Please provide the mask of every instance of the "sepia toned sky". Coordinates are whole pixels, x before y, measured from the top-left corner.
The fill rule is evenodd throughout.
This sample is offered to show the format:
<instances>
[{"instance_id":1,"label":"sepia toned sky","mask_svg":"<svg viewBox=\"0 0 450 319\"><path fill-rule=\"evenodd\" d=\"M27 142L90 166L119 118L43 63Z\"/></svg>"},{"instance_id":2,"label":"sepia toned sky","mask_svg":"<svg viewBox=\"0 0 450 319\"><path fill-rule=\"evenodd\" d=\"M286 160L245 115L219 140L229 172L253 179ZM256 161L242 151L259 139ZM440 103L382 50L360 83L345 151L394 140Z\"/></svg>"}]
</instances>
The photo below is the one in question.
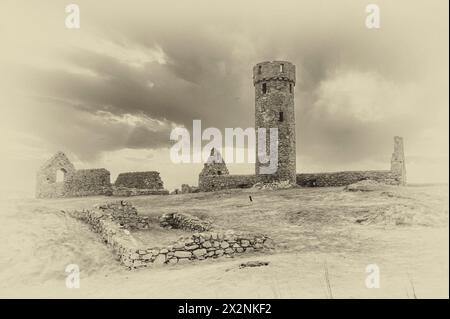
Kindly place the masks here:
<instances>
[{"instance_id":1,"label":"sepia toned sky","mask_svg":"<svg viewBox=\"0 0 450 319\"><path fill-rule=\"evenodd\" d=\"M78 169L104 167L112 172L112 182L120 171L160 170L166 187L171 190L183 183L196 184L202 164L172 164L169 157L170 131L179 125L191 129L193 119L202 119L202 127L254 127L254 95L251 69L257 62L280 59L290 61L297 65L296 110L297 168L298 172L311 172L368 169L388 169L395 134L404 137L409 182L448 182L448 2L443 0L425 1L244 1L94 1L40 1L32 5L27 1L7 0L0 3L0 110L1 175L0 190L26 191L33 194L35 172L43 162L59 149L66 152ZM78 3L81 13L81 29L65 28L65 6L70 3ZM368 29L365 25L367 3L377 3L381 11L381 29ZM229 165L231 173L253 173L253 164Z\"/></svg>"}]
</instances>

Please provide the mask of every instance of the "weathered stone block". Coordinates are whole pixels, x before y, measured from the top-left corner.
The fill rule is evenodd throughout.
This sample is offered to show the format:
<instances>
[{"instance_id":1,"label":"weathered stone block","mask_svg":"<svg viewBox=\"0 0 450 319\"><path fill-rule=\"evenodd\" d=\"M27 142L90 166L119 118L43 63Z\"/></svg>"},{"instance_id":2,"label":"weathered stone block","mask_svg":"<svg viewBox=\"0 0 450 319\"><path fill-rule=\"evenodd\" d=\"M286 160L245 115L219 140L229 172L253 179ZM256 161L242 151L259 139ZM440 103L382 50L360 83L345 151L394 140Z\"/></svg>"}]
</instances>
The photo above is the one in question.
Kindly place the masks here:
<instances>
[{"instance_id":1,"label":"weathered stone block","mask_svg":"<svg viewBox=\"0 0 450 319\"><path fill-rule=\"evenodd\" d=\"M221 241L220 247L225 249L226 248L230 246L228 242L224 241L222 243Z\"/></svg>"},{"instance_id":2,"label":"weathered stone block","mask_svg":"<svg viewBox=\"0 0 450 319\"><path fill-rule=\"evenodd\" d=\"M242 240L241 242L241 246L244 247L248 247L250 244L251 243L247 240Z\"/></svg>"},{"instance_id":3,"label":"weathered stone block","mask_svg":"<svg viewBox=\"0 0 450 319\"><path fill-rule=\"evenodd\" d=\"M165 263L166 261L166 255L164 254L159 254L155 259L153 263L155 264L159 264L160 265Z\"/></svg>"},{"instance_id":4,"label":"weathered stone block","mask_svg":"<svg viewBox=\"0 0 450 319\"><path fill-rule=\"evenodd\" d=\"M193 251L194 256L199 257L207 254L207 253L206 249L202 248L203 249L198 249Z\"/></svg>"},{"instance_id":5,"label":"weathered stone block","mask_svg":"<svg viewBox=\"0 0 450 319\"><path fill-rule=\"evenodd\" d=\"M187 251L176 251L174 255L175 257L180 258L190 258L192 255L192 253Z\"/></svg>"},{"instance_id":6,"label":"weathered stone block","mask_svg":"<svg viewBox=\"0 0 450 319\"><path fill-rule=\"evenodd\" d=\"M219 256L223 255L224 254L224 250L220 249L219 249L215 251L215 254Z\"/></svg>"}]
</instances>

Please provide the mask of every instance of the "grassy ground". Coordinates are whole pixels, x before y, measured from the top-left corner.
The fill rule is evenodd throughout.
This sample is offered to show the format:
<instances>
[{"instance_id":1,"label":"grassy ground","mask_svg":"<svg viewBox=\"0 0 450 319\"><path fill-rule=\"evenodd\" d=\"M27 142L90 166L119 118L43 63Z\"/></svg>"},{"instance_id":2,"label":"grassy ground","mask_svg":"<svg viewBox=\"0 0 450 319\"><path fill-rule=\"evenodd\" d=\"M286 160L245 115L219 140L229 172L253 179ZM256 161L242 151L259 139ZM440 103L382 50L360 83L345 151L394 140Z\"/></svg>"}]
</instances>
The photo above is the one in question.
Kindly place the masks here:
<instances>
[{"instance_id":1,"label":"grassy ground","mask_svg":"<svg viewBox=\"0 0 450 319\"><path fill-rule=\"evenodd\" d=\"M142 214L156 217L165 212L186 212L202 218L212 218L216 229L232 229L265 233L274 240L277 249L266 255L251 255L129 272L120 267L113 259L111 253L86 226L61 215L60 210L88 208L97 203L116 199L99 197L57 200L27 200L8 205L15 213L6 217L5 241L10 243L9 248L3 248L0 252L10 254L0 265L0 297L16 295L63 297L145 297L158 298L167 297L184 298L188 297L307 298L379 298L448 297L448 186L392 187L373 192L347 192L340 188L289 189L272 191L251 189L167 196L151 196L128 198ZM78 263L82 271L82 288L73 291L64 287L64 266L70 263ZM170 241L183 233L155 229L147 233L137 232L138 239L144 242L158 243ZM370 264L377 264L380 269L380 289L368 289L365 284L366 268ZM239 263L250 260L262 260L271 262L267 267L239 269ZM24 229L23 222L29 222L29 229Z\"/></svg>"}]
</instances>

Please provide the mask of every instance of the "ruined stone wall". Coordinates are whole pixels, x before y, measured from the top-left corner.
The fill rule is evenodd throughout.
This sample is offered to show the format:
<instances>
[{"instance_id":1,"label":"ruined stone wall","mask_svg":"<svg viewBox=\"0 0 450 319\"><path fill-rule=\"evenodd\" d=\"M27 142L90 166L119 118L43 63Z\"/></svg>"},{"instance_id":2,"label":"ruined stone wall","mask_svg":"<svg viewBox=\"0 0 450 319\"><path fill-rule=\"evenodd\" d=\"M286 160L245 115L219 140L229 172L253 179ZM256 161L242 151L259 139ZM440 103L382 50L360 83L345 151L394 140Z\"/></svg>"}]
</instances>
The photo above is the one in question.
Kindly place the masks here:
<instances>
[{"instance_id":1,"label":"ruined stone wall","mask_svg":"<svg viewBox=\"0 0 450 319\"><path fill-rule=\"evenodd\" d=\"M148 229L151 223L151 219L147 216L139 215L137 210L130 202L126 201L119 201L115 202L112 202L101 205L98 205L94 208L104 216L108 216L108 218L117 223L122 227L129 230L141 230Z\"/></svg>"},{"instance_id":2,"label":"ruined stone wall","mask_svg":"<svg viewBox=\"0 0 450 319\"><path fill-rule=\"evenodd\" d=\"M287 181L288 180L279 180L279 177L270 175L233 175L217 176L212 175L208 176L199 176L199 190L203 192L215 191L227 189L252 188L255 184L262 183L267 183Z\"/></svg>"},{"instance_id":3,"label":"ruined stone wall","mask_svg":"<svg viewBox=\"0 0 450 319\"><path fill-rule=\"evenodd\" d=\"M229 175L229 172L227 168L225 163L221 162L223 163L205 163L200 175Z\"/></svg>"},{"instance_id":4,"label":"ruined stone wall","mask_svg":"<svg viewBox=\"0 0 450 319\"><path fill-rule=\"evenodd\" d=\"M53 183L51 184L47 183L43 183L38 186L36 190L36 198L60 198L65 197L64 187L64 183L62 182L60 183Z\"/></svg>"},{"instance_id":5,"label":"ruined stone wall","mask_svg":"<svg viewBox=\"0 0 450 319\"><path fill-rule=\"evenodd\" d=\"M155 195L167 195L170 193L163 188L163 181L161 180L160 173L155 171L149 171L145 172L131 172L123 173L119 174L114 185L112 189L112 195L115 196L127 197L132 196Z\"/></svg>"},{"instance_id":6,"label":"ruined stone wall","mask_svg":"<svg viewBox=\"0 0 450 319\"><path fill-rule=\"evenodd\" d=\"M292 63L284 61L260 62L253 69L253 80L255 88L255 129L266 128L265 142L259 135L257 139L255 174L259 175L264 173L260 169L268 165L259 162L258 151L261 142L266 144L266 154L268 154L270 149L270 128L278 128L278 168L275 174L269 176L275 180L286 180L295 185L296 163L295 122L294 103L295 67Z\"/></svg>"},{"instance_id":7,"label":"ruined stone wall","mask_svg":"<svg viewBox=\"0 0 450 319\"><path fill-rule=\"evenodd\" d=\"M129 258L139 251L139 246L136 240L131 236L130 232L101 211L93 209L95 210L87 210L79 212L78 211L70 212L70 215L83 221L90 225L93 231L99 234L103 242L112 248L119 261L123 263ZM127 263L127 266L132 266L132 262L131 265Z\"/></svg>"},{"instance_id":8,"label":"ruined stone wall","mask_svg":"<svg viewBox=\"0 0 450 319\"><path fill-rule=\"evenodd\" d=\"M66 192L65 183L75 172L75 166L70 162L65 154L61 152L57 152L54 156L44 163L40 169L37 173L36 180L36 198L53 198L64 197ZM63 180L58 182L56 178L58 171L63 175Z\"/></svg>"},{"instance_id":9,"label":"ruined stone wall","mask_svg":"<svg viewBox=\"0 0 450 319\"><path fill-rule=\"evenodd\" d=\"M207 176L199 176L199 189L202 191L215 191L224 189L243 188L248 188L253 186L258 180L257 176L253 175L224 175L220 176L214 175Z\"/></svg>"},{"instance_id":10,"label":"ruined stone wall","mask_svg":"<svg viewBox=\"0 0 450 319\"><path fill-rule=\"evenodd\" d=\"M296 174L297 185L304 187L335 187L344 186L355 183L362 180L372 180L391 185L400 185L400 176L388 170L383 171L346 171L342 172L320 173L310 173Z\"/></svg>"},{"instance_id":11,"label":"ruined stone wall","mask_svg":"<svg viewBox=\"0 0 450 319\"><path fill-rule=\"evenodd\" d=\"M118 259L123 265L130 269L142 268L155 264L174 264L221 257L222 256L232 256L236 254L253 252L273 248L273 241L265 235L230 231L207 232L195 233L181 238L170 245L162 247L146 247L138 242L128 230L130 226L125 220L137 218L144 224L144 220L138 215L136 210L127 202L122 201L99 206L91 210L68 212L71 216L82 220L89 224L95 232L99 233L103 241L112 248ZM124 222L122 226L119 221Z\"/></svg>"},{"instance_id":12,"label":"ruined stone wall","mask_svg":"<svg viewBox=\"0 0 450 319\"><path fill-rule=\"evenodd\" d=\"M403 138L395 135L394 140L394 151L392 155L391 162L391 171L394 173L398 174L400 177L400 184L405 186L406 182L406 168L404 152L403 145Z\"/></svg>"},{"instance_id":13,"label":"ruined stone wall","mask_svg":"<svg viewBox=\"0 0 450 319\"><path fill-rule=\"evenodd\" d=\"M138 196L159 195L169 195L169 191L163 189L159 190L147 189L139 189L135 188L119 187L113 186L112 189L112 195L118 197L129 197Z\"/></svg>"},{"instance_id":14,"label":"ruined stone wall","mask_svg":"<svg viewBox=\"0 0 450 319\"><path fill-rule=\"evenodd\" d=\"M200 171L200 176L215 175L229 175L229 172L220 152L214 148L212 148L209 156L201 172Z\"/></svg>"},{"instance_id":15,"label":"ruined stone wall","mask_svg":"<svg viewBox=\"0 0 450 319\"><path fill-rule=\"evenodd\" d=\"M161 180L160 173L155 171L147 171L145 172L134 172L120 173L117 178L114 185L118 187L123 187L139 189L144 189L163 190L163 181Z\"/></svg>"},{"instance_id":16,"label":"ruined stone wall","mask_svg":"<svg viewBox=\"0 0 450 319\"><path fill-rule=\"evenodd\" d=\"M391 161L391 170L351 171L324 173L298 174L296 175L297 185L305 187L322 187L345 186L364 180L370 180L389 185L406 185L406 170L403 146L403 138L396 136L394 138L394 150Z\"/></svg>"},{"instance_id":17,"label":"ruined stone wall","mask_svg":"<svg viewBox=\"0 0 450 319\"><path fill-rule=\"evenodd\" d=\"M364 180L371 180L390 185L406 185L406 171L403 144L403 139L400 137L394 137L394 150L391 161L391 170L350 171L318 173L306 173L296 174L296 185L303 187L335 187L344 186ZM286 182L277 176L265 175L249 175L205 176L199 175L199 189L202 191L214 191L223 189L242 188L251 187L258 183Z\"/></svg>"},{"instance_id":18,"label":"ruined stone wall","mask_svg":"<svg viewBox=\"0 0 450 319\"><path fill-rule=\"evenodd\" d=\"M64 184L65 189L65 193L64 197L78 197L83 196L106 195L108 196L112 194L112 190L110 180L110 172L103 168L99 169L86 169L76 170L74 174L67 178L66 182Z\"/></svg>"},{"instance_id":19,"label":"ruined stone wall","mask_svg":"<svg viewBox=\"0 0 450 319\"><path fill-rule=\"evenodd\" d=\"M187 184L182 184L181 187L181 193L184 194L191 193L192 191L192 187Z\"/></svg>"}]
</instances>

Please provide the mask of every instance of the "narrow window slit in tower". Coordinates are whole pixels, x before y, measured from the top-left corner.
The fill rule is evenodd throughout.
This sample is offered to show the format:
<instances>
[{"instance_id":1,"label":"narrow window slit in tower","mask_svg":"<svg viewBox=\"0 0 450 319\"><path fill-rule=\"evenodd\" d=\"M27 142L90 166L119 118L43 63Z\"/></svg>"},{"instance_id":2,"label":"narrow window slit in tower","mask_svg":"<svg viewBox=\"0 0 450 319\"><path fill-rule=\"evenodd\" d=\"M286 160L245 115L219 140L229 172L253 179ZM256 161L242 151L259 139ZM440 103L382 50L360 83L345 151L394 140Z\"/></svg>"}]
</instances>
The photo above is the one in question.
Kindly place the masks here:
<instances>
[{"instance_id":1,"label":"narrow window slit in tower","mask_svg":"<svg viewBox=\"0 0 450 319\"><path fill-rule=\"evenodd\" d=\"M258 74L261 74L262 70L262 66L258 66Z\"/></svg>"},{"instance_id":2,"label":"narrow window slit in tower","mask_svg":"<svg viewBox=\"0 0 450 319\"><path fill-rule=\"evenodd\" d=\"M284 116L283 112L279 112L279 122L283 122L284 120Z\"/></svg>"},{"instance_id":3,"label":"narrow window slit in tower","mask_svg":"<svg viewBox=\"0 0 450 319\"><path fill-rule=\"evenodd\" d=\"M263 83L262 86L262 93L265 94L266 94L267 90L267 86L266 83Z\"/></svg>"},{"instance_id":4,"label":"narrow window slit in tower","mask_svg":"<svg viewBox=\"0 0 450 319\"><path fill-rule=\"evenodd\" d=\"M289 92L292 93L292 83L290 83L289 86Z\"/></svg>"}]
</instances>

